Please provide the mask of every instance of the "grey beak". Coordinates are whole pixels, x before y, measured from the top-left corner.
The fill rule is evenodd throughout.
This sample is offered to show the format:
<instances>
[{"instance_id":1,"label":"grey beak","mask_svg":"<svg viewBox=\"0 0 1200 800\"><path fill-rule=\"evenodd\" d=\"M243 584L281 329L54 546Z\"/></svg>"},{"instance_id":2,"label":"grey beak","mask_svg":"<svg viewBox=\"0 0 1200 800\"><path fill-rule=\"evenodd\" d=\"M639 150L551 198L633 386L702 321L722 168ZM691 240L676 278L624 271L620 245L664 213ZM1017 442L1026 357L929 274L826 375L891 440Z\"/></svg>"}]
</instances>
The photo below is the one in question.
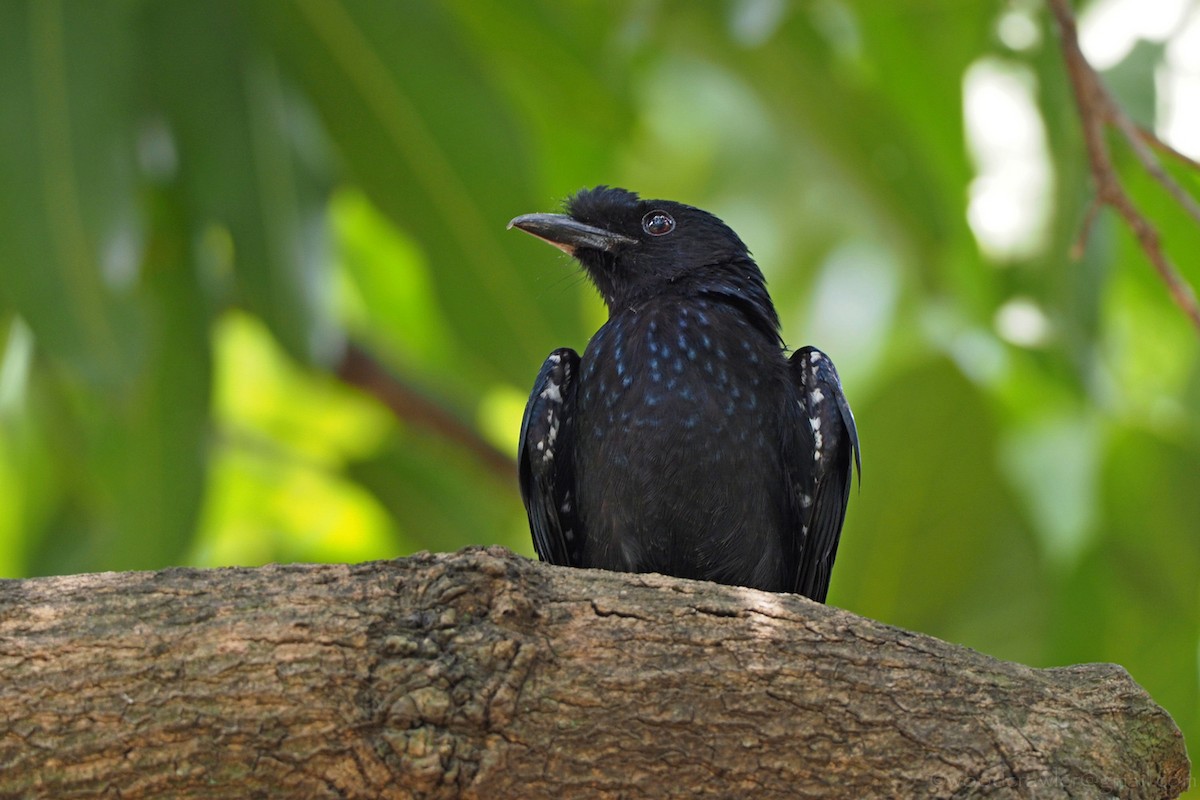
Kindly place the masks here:
<instances>
[{"instance_id":1,"label":"grey beak","mask_svg":"<svg viewBox=\"0 0 1200 800\"><path fill-rule=\"evenodd\" d=\"M518 216L509 222L507 229L518 228L559 248L572 256L578 247L611 252L621 247L636 244L637 240L605 229L584 224L567 215L562 214L535 213Z\"/></svg>"}]
</instances>

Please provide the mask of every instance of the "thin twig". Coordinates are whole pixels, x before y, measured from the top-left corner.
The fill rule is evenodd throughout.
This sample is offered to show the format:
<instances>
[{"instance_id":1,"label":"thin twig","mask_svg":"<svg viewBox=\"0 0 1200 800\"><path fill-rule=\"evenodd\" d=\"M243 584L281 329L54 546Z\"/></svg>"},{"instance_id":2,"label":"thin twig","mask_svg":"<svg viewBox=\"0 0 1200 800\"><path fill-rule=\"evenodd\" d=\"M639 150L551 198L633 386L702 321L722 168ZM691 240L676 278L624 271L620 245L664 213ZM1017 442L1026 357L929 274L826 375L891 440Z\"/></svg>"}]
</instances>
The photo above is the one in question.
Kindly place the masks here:
<instances>
[{"instance_id":1,"label":"thin twig","mask_svg":"<svg viewBox=\"0 0 1200 800\"><path fill-rule=\"evenodd\" d=\"M1200 162L1183 153L1164 141L1151 131L1143 126L1135 124L1135 128L1138 138L1154 149L1180 162L1195 171L1200 172Z\"/></svg>"},{"instance_id":2,"label":"thin twig","mask_svg":"<svg viewBox=\"0 0 1200 800\"><path fill-rule=\"evenodd\" d=\"M1196 222L1200 224L1200 204L1166 173L1144 139L1144 129L1139 129L1116 103L1110 103L1110 122L1122 132L1144 169L1163 186Z\"/></svg>"},{"instance_id":3,"label":"thin twig","mask_svg":"<svg viewBox=\"0 0 1200 800\"><path fill-rule=\"evenodd\" d=\"M1145 169L1161 184L1200 222L1200 212L1194 200L1166 175L1145 144L1146 132L1139 132L1117 104L1083 54L1079 46L1075 20L1068 0L1047 0L1060 32L1060 42L1080 117L1098 202L1112 207L1132 230L1140 245L1166 285L1173 300L1200 331L1200 308L1194 291L1163 252L1160 237L1156 229L1137 209L1120 182L1112 162L1105 136L1106 123L1115 126L1129 142ZM1095 215L1089 210L1089 219Z\"/></svg>"},{"instance_id":4,"label":"thin twig","mask_svg":"<svg viewBox=\"0 0 1200 800\"><path fill-rule=\"evenodd\" d=\"M1097 217L1104 204L1098 196L1092 198L1087 209L1077 237L1072 246L1070 253L1073 262L1081 259L1086 251L1086 244Z\"/></svg>"}]
</instances>

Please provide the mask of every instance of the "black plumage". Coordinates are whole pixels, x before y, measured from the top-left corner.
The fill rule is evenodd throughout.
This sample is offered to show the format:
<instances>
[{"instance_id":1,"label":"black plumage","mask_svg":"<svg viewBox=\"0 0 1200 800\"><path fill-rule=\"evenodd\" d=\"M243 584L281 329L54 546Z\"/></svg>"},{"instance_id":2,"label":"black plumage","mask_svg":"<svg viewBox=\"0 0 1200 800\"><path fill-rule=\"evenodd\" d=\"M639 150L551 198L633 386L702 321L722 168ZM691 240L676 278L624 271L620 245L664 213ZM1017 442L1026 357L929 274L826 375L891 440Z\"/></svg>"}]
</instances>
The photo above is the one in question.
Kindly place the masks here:
<instances>
[{"instance_id":1,"label":"black plumage","mask_svg":"<svg viewBox=\"0 0 1200 800\"><path fill-rule=\"evenodd\" d=\"M805 347L787 357L779 332L779 321L761 273L741 239L716 216L676 202L643 200L624 189L600 187L580 192L567 202L566 214L528 214L509 223L564 250L578 260L607 303L610 318L591 339L582 357L567 347L551 352L537 376L522 422L519 458L520 484L538 556L553 564L666 574L825 598L859 452L854 421L832 362L816 348Z\"/></svg>"}]
</instances>

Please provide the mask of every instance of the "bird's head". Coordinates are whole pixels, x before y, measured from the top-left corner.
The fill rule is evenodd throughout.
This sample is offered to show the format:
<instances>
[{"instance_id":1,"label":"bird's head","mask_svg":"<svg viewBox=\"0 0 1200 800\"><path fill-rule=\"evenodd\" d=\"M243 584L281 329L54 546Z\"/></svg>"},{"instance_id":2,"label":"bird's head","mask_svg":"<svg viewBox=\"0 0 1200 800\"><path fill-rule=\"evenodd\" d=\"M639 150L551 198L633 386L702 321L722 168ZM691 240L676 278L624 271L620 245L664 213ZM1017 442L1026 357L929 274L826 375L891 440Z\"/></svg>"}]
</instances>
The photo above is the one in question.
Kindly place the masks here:
<instances>
[{"instance_id":1,"label":"bird's head","mask_svg":"<svg viewBox=\"0 0 1200 800\"><path fill-rule=\"evenodd\" d=\"M508 227L517 227L561 249L579 261L612 312L620 308L640 306L644 301L674 291L709 294L743 305L759 325L775 331L779 325L766 291L764 278L741 239L720 218L698 208L671 201L641 199L636 193L611 186L582 190L565 203L566 214L528 214L513 218Z\"/></svg>"}]
</instances>

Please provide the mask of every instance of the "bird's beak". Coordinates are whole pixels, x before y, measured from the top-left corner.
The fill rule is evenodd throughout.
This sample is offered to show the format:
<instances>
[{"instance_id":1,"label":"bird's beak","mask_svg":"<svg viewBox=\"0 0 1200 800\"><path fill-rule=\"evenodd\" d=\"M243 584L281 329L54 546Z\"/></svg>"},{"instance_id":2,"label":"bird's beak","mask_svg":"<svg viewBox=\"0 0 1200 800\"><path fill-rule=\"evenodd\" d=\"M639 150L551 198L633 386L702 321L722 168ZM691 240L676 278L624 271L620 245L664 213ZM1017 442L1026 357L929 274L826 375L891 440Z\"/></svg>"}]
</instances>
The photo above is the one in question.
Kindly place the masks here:
<instances>
[{"instance_id":1,"label":"bird's beak","mask_svg":"<svg viewBox=\"0 0 1200 800\"><path fill-rule=\"evenodd\" d=\"M543 240L573 256L577 248L584 248L611 252L624 245L636 244L637 240L605 229L584 224L567 215L559 214L536 213L518 216L508 223L507 229L515 227Z\"/></svg>"}]
</instances>

